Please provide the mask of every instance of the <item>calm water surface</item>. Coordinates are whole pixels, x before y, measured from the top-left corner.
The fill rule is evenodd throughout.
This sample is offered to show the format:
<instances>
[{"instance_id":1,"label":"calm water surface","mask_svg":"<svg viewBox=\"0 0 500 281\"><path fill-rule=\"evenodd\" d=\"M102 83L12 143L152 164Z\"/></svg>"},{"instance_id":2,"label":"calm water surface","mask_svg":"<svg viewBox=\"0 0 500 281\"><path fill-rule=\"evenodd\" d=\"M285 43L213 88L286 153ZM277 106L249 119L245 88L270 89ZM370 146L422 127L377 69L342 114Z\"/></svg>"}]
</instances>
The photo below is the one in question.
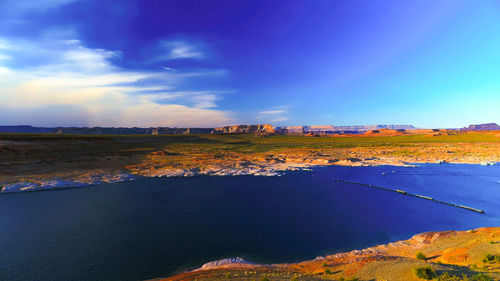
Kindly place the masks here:
<instances>
[{"instance_id":1,"label":"calm water surface","mask_svg":"<svg viewBox=\"0 0 500 281\"><path fill-rule=\"evenodd\" d=\"M379 167L322 167L310 172L292 172L280 177L258 177L250 176L226 177L159 178L73 189L0 195L0 280L140 280L170 275L180 271L197 267L211 260L239 256L251 261L263 263L293 262L331 253L365 247L411 237L414 233L442 230L461 230L485 226L500 226L500 166L458 165L424 165L412 168L383 166ZM332 181L333 177L399 189L485 210L487 214L480 214L394 193Z\"/></svg>"}]
</instances>

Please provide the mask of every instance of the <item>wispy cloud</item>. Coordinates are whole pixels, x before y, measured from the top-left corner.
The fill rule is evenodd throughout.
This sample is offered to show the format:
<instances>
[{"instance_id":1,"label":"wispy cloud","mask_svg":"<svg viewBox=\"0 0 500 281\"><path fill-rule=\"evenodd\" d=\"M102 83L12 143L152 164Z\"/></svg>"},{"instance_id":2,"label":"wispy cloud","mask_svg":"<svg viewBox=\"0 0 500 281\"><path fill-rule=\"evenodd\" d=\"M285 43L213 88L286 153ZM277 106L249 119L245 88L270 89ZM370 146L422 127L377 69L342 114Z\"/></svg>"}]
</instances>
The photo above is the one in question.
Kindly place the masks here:
<instances>
[{"instance_id":1,"label":"wispy cloud","mask_svg":"<svg viewBox=\"0 0 500 281\"><path fill-rule=\"evenodd\" d=\"M222 95L228 93L228 91L158 91L148 95L142 95L143 97L154 101L160 104L166 104L175 103L181 101L185 104L191 107L204 109L213 108L217 107L216 101L220 99Z\"/></svg>"},{"instance_id":2,"label":"wispy cloud","mask_svg":"<svg viewBox=\"0 0 500 281\"><path fill-rule=\"evenodd\" d=\"M1 55L0 53L0 62L2 60L6 60L10 59L10 56L5 55Z\"/></svg>"},{"instance_id":3,"label":"wispy cloud","mask_svg":"<svg viewBox=\"0 0 500 281\"><path fill-rule=\"evenodd\" d=\"M284 114L288 112L284 110L269 110L267 111L261 111L260 114L269 115L271 115Z\"/></svg>"},{"instance_id":4,"label":"wispy cloud","mask_svg":"<svg viewBox=\"0 0 500 281\"><path fill-rule=\"evenodd\" d=\"M39 0L35 1L31 0L2 0L0 3L0 8L2 11L2 13L10 14L14 14L25 13L25 12L46 10L59 7L60 6L68 4L75 2L81 1L83 0Z\"/></svg>"},{"instance_id":5,"label":"wispy cloud","mask_svg":"<svg viewBox=\"0 0 500 281\"><path fill-rule=\"evenodd\" d=\"M0 50L8 50L13 48L13 46L11 46L6 40L2 40L0 37Z\"/></svg>"},{"instance_id":6,"label":"wispy cloud","mask_svg":"<svg viewBox=\"0 0 500 281\"><path fill-rule=\"evenodd\" d=\"M87 48L79 40L55 40L23 41L5 38L0 38L0 120L7 124L29 124L47 126L186 126L216 126L231 123L230 112L218 110L216 101L221 98L220 92L207 90L194 92L175 90L178 84L192 77L207 75L219 75L222 70L205 70L184 72L180 71L126 71L112 64L109 59L121 57L120 51ZM184 49L184 55L195 56L196 52Z\"/></svg>"},{"instance_id":7,"label":"wispy cloud","mask_svg":"<svg viewBox=\"0 0 500 281\"><path fill-rule=\"evenodd\" d=\"M162 66L161 68L167 71L176 71L176 69L169 67L165 66Z\"/></svg>"},{"instance_id":8,"label":"wispy cloud","mask_svg":"<svg viewBox=\"0 0 500 281\"><path fill-rule=\"evenodd\" d=\"M272 108L268 110L260 111L258 115L258 119L263 122L282 122L287 120L288 119L287 115L289 112L289 106L277 106L279 107Z\"/></svg>"},{"instance_id":9,"label":"wispy cloud","mask_svg":"<svg viewBox=\"0 0 500 281\"><path fill-rule=\"evenodd\" d=\"M200 46L185 41L175 40L171 41L165 40L160 41L160 46L164 53L159 57L166 60L185 59L201 59L205 58L205 54L200 50Z\"/></svg>"}]
</instances>

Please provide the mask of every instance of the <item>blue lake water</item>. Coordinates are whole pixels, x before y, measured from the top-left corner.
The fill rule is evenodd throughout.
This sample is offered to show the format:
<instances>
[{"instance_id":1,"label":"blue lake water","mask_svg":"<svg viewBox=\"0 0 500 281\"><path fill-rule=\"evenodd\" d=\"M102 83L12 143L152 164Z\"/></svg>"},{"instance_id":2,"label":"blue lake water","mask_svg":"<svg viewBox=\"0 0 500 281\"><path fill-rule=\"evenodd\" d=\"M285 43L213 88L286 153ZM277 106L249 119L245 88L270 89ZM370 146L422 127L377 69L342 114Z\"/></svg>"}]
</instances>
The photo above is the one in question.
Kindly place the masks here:
<instances>
[{"instance_id":1,"label":"blue lake water","mask_svg":"<svg viewBox=\"0 0 500 281\"><path fill-rule=\"evenodd\" d=\"M259 263L291 262L309 259L322 255L365 247L407 238L418 232L448 230L462 230L486 226L500 226L500 166L438 164L415 167L320 167L311 171L289 172L280 177L261 177L249 176L225 177L159 178L140 179L135 181L72 189L0 195L0 280L140 280L171 275L180 271L197 267L208 261L237 256ZM386 187L399 189L485 210L485 215L387 191L332 181L334 177Z\"/></svg>"}]
</instances>

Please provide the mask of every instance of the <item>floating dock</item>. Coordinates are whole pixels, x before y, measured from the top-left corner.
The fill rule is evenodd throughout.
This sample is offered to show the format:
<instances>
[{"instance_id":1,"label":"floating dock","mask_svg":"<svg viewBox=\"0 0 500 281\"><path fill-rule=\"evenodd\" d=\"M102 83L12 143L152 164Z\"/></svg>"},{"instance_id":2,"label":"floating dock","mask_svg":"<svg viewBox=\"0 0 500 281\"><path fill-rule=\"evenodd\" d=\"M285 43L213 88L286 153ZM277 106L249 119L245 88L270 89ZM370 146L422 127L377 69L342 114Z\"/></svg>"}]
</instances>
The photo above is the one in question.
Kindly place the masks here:
<instances>
[{"instance_id":1,"label":"floating dock","mask_svg":"<svg viewBox=\"0 0 500 281\"><path fill-rule=\"evenodd\" d=\"M427 200L446 205L455 207L474 212L483 214L486 213L482 210L463 205L451 203L443 201L438 200L427 196L409 193L403 190L398 189L394 189L367 184L363 183L355 182L343 179L337 178L333 178L334 181L345 183L358 185L365 186L370 188L374 188L383 190L397 193L408 196L416 197L418 198Z\"/></svg>"}]
</instances>

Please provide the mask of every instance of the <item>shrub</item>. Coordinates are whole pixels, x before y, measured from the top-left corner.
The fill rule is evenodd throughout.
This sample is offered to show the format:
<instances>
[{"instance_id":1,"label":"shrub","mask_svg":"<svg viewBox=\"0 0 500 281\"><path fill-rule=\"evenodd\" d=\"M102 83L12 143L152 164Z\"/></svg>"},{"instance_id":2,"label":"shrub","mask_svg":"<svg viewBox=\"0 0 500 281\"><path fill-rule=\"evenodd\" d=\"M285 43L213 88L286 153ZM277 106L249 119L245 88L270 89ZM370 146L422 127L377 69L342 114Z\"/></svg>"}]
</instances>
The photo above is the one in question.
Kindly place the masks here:
<instances>
[{"instance_id":1,"label":"shrub","mask_svg":"<svg viewBox=\"0 0 500 281\"><path fill-rule=\"evenodd\" d=\"M340 281L359 281L359 278L351 277L353 278L346 279L342 277L341 276Z\"/></svg>"},{"instance_id":2,"label":"shrub","mask_svg":"<svg viewBox=\"0 0 500 281\"><path fill-rule=\"evenodd\" d=\"M271 281L266 277L261 277L260 281Z\"/></svg>"},{"instance_id":3,"label":"shrub","mask_svg":"<svg viewBox=\"0 0 500 281\"><path fill-rule=\"evenodd\" d=\"M435 270L430 267L420 267L415 269L415 273L419 278L427 280L431 280L436 277L436 273Z\"/></svg>"},{"instance_id":4,"label":"shrub","mask_svg":"<svg viewBox=\"0 0 500 281\"><path fill-rule=\"evenodd\" d=\"M333 274L333 273L329 268L325 270L324 273L327 274Z\"/></svg>"},{"instance_id":5,"label":"shrub","mask_svg":"<svg viewBox=\"0 0 500 281\"><path fill-rule=\"evenodd\" d=\"M464 281L460 277L451 275L447 272L446 272L441 275L440 274L437 278L438 281Z\"/></svg>"},{"instance_id":6,"label":"shrub","mask_svg":"<svg viewBox=\"0 0 500 281\"><path fill-rule=\"evenodd\" d=\"M485 259L489 261L493 261L495 258L495 256L491 254L487 253L489 254L485 254L484 257Z\"/></svg>"},{"instance_id":7,"label":"shrub","mask_svg":"<svg viewBox=\"0 0 500 281\"><path fill-rule=\"evenodd\" d=\"M494 281L493 279L486 275L481 273L481 274L476 275L472 277L472 280L475 281Z\"/></svg>"},{"instance_id":8,"label":"shrub","mask_svg":"<svg viewBox=\"0 0 500 281\"><path fill-rule=\"evenodd\" d=\"M485 254L483 259L483 263L487 263L495 261L500 261L500 255L493 255L488 253L486 254Z\"/></svg>"},{"instance_id":9,"label":"shrub","mask_svg":"<svg viewBox=\"0 0 500 281\"><path fill-rule=\"evenodd\" d=\"M420 260L425 260L428 258L421 252L419 252L416 254L416 258Z\"/></svg>"}]
</instances>

